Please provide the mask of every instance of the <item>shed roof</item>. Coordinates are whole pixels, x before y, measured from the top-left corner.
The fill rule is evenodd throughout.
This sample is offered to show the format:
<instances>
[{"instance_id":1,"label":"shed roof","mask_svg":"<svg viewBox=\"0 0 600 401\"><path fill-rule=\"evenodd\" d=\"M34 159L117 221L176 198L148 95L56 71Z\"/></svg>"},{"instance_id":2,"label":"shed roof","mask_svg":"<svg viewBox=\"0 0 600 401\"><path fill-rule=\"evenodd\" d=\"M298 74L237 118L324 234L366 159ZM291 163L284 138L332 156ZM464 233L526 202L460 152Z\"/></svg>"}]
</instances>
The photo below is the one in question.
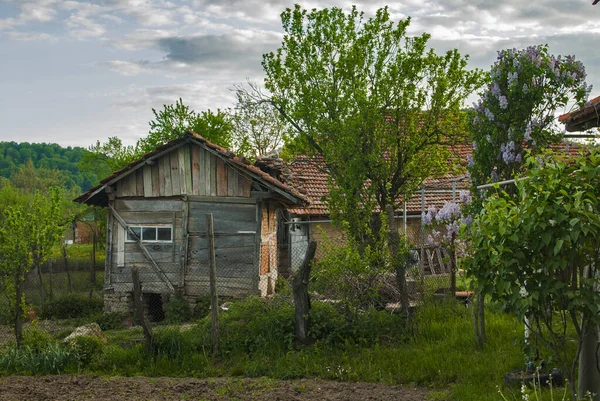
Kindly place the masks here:
<instances>
[{"instance_id":1,"label":"shed roof","mask_svg":"<svg viewBox=\"0 0 600 401\"><path fill-rule=\"evenodd\" d=\"M195 143L205 147L208 150L213 152L225 162L235 168L243 174L245 174L254 180L262 183L270 189L282 196L286 201L294 205L307 205L310 199L292 187L276 179L252 164L244 158L237 156L232 152L207 140L197 133L190 131L186 131L184 135L163 145L157 147L154 151L144 154L141 158L114 172L109 176L101 180L99 184L74 199L77 202L101 206L105 206L107 202L107 198L105 188L115 183L139 168L143 167L147 162L158 158L185 143Z\"/></svg>"}]
</instances>

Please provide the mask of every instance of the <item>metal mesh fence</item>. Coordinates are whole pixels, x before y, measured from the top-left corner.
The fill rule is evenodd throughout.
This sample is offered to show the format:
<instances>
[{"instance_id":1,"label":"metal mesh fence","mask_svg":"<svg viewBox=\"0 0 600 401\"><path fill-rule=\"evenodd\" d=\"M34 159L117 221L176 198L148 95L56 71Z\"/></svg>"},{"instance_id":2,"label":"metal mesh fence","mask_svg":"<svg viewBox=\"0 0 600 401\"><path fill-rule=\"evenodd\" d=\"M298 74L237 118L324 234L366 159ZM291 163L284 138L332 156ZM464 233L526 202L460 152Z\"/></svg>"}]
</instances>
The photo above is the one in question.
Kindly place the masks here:
<instances>
[{"instance_id":1,"label":"metal mesh fence","mask_svg":"<svg viewBox=\"0 0 600 401\"><path fill-rule=\"evenodd\" d=\"M191 241L186 259L175 254L168 257L163 249L155 249L159 256L152 261L141 260L128 263L126 254L123 266L113 265L109 272L97 271L93 282L90 267L67 270L48 265L39 272L33 271L26 275L23 286L27 308L24 318L26 328L36 319L38 328L56 335L64 334L86 319L65 320L72 302L89 299L87 319L92 322L101 312L122 314L123 318L134 315L132 268L139 270L144 312L150 321L156 323L168 321L176 301L186 306L189 320L205 317L210 311L210 270L211 250L206 236ZM270 297L279 292L290 292L290 281L304 261L308 245L308 237L293 237L281 245L267 237L257 242L254 237L241 235L234 237L216 237L214 250L216 291L221 305L250 296ZM396 274L393 270L385 267L376 274L362 273L354 274L350 261L345 261L342 250L347 244L343 237L329 238L317 234L318 227L313 227L312 239L318 244L308 289L313 299L341 303L340 297L356 296L361 298L357 304L372 305L392 312L397 310L400 299ZM412 305L416 305L436 294L444 294L450 287L449 255L446 251L426 244L426 232L421 231L420 225L412 224L407 227L406 238L411 248L412 262L407 266L406 275L407 290ZM14 342L12 303L6 290L0 299L0 347ZM335 279L348 285L354 292L340 294L330 280L323 279L328 274L339 274ZM67 309L66 315L57 313L62 307ZM336 271L328 270L335 261ZM48 314L48 307L53 305L53 313Z\"/></svg>"}]
</instances>

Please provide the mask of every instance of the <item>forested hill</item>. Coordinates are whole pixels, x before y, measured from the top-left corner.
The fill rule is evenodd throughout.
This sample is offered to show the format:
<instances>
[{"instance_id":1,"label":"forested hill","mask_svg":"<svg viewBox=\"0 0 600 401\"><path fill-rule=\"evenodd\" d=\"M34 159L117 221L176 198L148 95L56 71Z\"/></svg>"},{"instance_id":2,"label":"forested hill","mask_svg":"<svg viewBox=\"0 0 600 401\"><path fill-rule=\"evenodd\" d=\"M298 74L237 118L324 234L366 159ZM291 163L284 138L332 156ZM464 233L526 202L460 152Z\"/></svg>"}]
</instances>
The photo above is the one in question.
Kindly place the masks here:
<instances>
[{"instance_id":1,"label":"forested hill","mask_svg":"<svg viewBox=\"0 0 600 401\"><path fill-rule=\"evenodd\" d=\"M87 150L81 147L63 147L57 144L33 143L0 142L0 176L10 180L19 187L20 181L31 179L32 170L31 163L35 168L35 173L52 184L57 184L69 189L86 190L98 183L98 178L94 172L84 172L80 170L79 162Z\"/></svg>"}]
</instances>

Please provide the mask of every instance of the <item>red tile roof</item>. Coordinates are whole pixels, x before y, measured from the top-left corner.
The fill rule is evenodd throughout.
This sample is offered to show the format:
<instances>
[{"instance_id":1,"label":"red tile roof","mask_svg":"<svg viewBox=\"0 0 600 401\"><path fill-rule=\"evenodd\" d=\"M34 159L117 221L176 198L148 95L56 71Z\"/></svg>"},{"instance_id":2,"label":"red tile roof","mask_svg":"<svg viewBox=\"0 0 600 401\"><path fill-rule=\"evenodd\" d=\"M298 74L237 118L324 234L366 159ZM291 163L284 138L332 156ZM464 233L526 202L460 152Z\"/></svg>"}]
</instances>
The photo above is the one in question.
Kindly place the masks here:
<instances>
[{"instance_id":1,"label":"red tile roof","mask_svg":"<svg viewBox=\"0 0 600 401\"><path fill-rule=\"evenodd\" d=\"M320 156L311 157L299 156L289 163L275 157L263 157L254 164L306 195L310 200L310 204L304 207L289 208L290 212L299 216L323 217L328 216L329 212L325 199L328 193L328 173L325 164ZM425 210L433 205L439 209L446 203L453 200L453 181L456 182L455 187L456 191L454 195L458 200L460 190L470 188L470 181L463 172L462 174L448 174L442 177L425 179ZM467 162L467 155L473 154L472 144L462 144L450 147L453 157L449 163L454 164L459 164L465 167ZM407 214L422 214L422 193L418 191L406 201ZM579 146L575 144L566 144L562 143L549 147L556 151L561 150L573 157L577 155Z\"/></svg>"},{"instance_id":2,"label":"red tile roof","mask_svg":"<svg viewBox=\"0 0 600 401\"><path fill-rule=\"evenodd\" d=\"M100 184L92 188L74 199L75 202L94 204L104 204L106 198L103 188L119 180L123 175L144 164L147 160L159 157L163 152L184 142L189 141L195 141L201 143L208 148L214 150L223 158L225 162L235 165L240 168L253 178L273 186L286 194L290 195L297 205L305 205L309 203L309 199L294 188L274 178L259 168L249 163L245 158L241 158L228 150L207 140L195 132L187 131L183 136L158 147L153 151L145 154L139 159L133 162L100 181ZM97 197L101 199L93 199Z\"/></svg>"},{"instance_id":3,"label":"red tile roof","mask_svg":"<svg viewBox=\"0 0 600 401\"><path fill-rule=\"evenodd\" d=\"M578 131L584 131L591 128L600 126L600 96L599 96L587 102L583 107L568 113L559 116L559 122L564 123L568 132Z\"/></svg>"}]
</instances>

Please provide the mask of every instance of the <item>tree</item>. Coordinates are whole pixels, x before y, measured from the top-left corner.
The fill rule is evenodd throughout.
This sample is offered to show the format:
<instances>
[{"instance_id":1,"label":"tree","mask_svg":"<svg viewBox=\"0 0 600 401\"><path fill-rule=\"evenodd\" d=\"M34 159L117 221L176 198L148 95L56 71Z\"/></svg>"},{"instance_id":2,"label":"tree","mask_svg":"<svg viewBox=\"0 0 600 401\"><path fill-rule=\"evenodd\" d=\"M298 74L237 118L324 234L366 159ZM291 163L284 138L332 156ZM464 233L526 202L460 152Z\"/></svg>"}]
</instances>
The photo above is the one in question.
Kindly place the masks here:
<instances>
[{"instance_id":1,"label":"tree","mask_svg":"<svg viewBox=\"0 0 600 401\"><path fill-rule=\"evenodd\" d=\"M154 116L154 120L150 121L150 130L148 136L139 140L136 146L137 155L140 156L144 153L152 151L159 146L183 135L185 131L190 130L198 133L208 140L231 150L234 142L232 137L233 125L231 118L227 113L217 109L216 113L209 110L198 113L190 109L180 98L175 104L169 105L163 105L163 109L159 111L152 109Z\"/></svg>"},{"instance_id":2,"label":"tree","mask_svg":"<svg viewBox=\"0 0 600 401\"><path fill-rule=\"evenodd\" d=\"M586 73L583 64L572 56L565 57L550 55L547 46L540 45L521 50L512 49L499 51L497 60L491 68L490 75L490 82L475 105L475 115L472 121L473 144L474 152L469 161L469 169L474 187L494 181L510 179L515 174L520 172L524 161L523 150L526 146L535 153L562 138L562 131L555 125L555 115L557 110L565 107L573 101L582 105L592 88L585 83Z\"/></svg>"},{"instance_id":3,"label":"tree","mask_svg":"<svg viewBox=\"0 0 600 401\"><path fill-rule=\"evenodd\" d=\"M516 198L505 194L496 194L483 201L483 212L475 218L470 232L475 250L465 261L468 275L476 279L482 290L524 322L536 343L530 342L529 357L538 352L535 345L539 342L552 351L554 358L569 379L572 399L576 400L575 373L586 333L594 330L600 322L600 293L598 289L598 269L600 265L600 244L597 239L600 233L600 153L592 148L589 154L581 155L574 161L555 154L527 158L528 178L516 182ZM570 324L575 329L577 349L574 357L569 353L567 328ZM596 369L599 361L597 349L594 345L595 360L591 368ZM583 388L579 395L595 389Z\"/></svg>"},{"instance_id":4,"label":"tree","mask_svg":"<svg viewBox=\"0 0 600 401\"><path fill-rule=\"evenodd\" d=\"M121 169L138 158L139 154L137 147L123 145L122 140L117 137L110 137L107 142L103 143L99 141L89 147L87 152L80 161L79 166L82 171L87 172L93 172L99 177L105 177L109 175L114 171Z\"/></svg>"},{"instance_id":5,"label":"tree","mask_svg":"<svg viewBox=\"0 0 600 401\"><path fill-rule=\"evenodd\" d=\"M237 102L232 116L234 128L234 138L238 152L241 148L242 153L255 158L262 155L266 155L271 152L281 148L284 142L289 142L289 138L292 131L288 123L284 120L279 112L270 103L257 101L245 89L239 88L236 91ZM251 88L256 88L256 86L251 84Z\"/></svg>"},{"instance_id":6,"label":"tree","mask_svg":"<svg viewBox=\"0 0 600 401\"><path fill-rule=\"evenodd\" d=\"M440 56L427 47L428 34L412 37L405 35L411 19L392 22L387 8L380 9L367 22L354 6L348 15L338 8L307 11L298 6L281 14L285 35L279 50L264 55L262 64L266 74L265 87L272 95L266 100L276 108L296 132L295 144L300 150L323 157L330 174L329 209L331 215L361 247L387 243L387 233L381 218L374 218L374 212L385 210L388 204L395 206L401 196L409 196L426 178L447 171L449 151L446 146L465 138L465 117L461 110L465 98L478 87L481 81L481 72L466 70L467 59L454 50Z\"/></svg>"}]
</instances>

